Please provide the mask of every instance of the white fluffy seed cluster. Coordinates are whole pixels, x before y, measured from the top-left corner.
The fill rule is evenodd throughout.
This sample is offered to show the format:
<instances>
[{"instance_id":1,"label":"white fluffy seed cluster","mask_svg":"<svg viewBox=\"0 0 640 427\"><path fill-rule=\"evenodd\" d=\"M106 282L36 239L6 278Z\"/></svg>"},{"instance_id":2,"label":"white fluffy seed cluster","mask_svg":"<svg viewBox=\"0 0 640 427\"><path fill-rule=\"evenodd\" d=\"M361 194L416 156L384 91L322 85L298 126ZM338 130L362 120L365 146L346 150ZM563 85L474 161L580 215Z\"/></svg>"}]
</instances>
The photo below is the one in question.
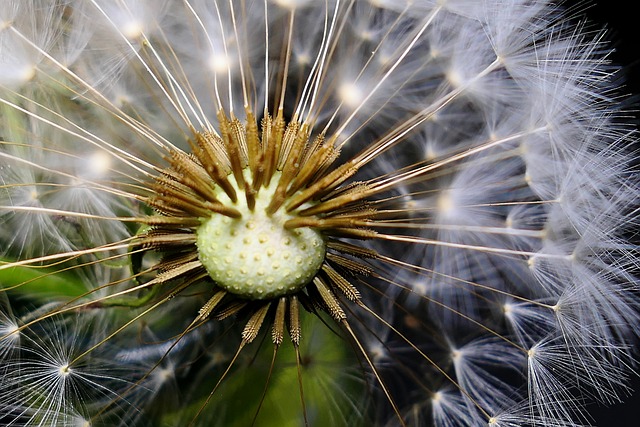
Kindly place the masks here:
<instances>
[{"instance_id":1,"label":"white fluffy seed cluster","mask_svg":"<svg viewBox=\"0 0 640 427\"><path fill-rule=\"evenodd\" d=\"M234 368L198 418L199 425L247 425L247 408L235 412L229 402L246 402L267 380L274 391L260 408L275 419L258 419L258 425L279 425L277 415L305 423L297 396L304 394L306 412L318 416L317 425L572 426L588 424L585 402L617 403L627 392L626 378L634 375L640 320L637 231L640 200L636 131L619 105L616 69L609 65L604 34L588 31L552 0L214 0L0 0L0 420L11 425L171 425L190 418L231 362L247 376L260 367L233 357L237 348L224 324L191 325L198 310L210 296L210 287L190 287L176 298L162 286L147 290L147 257L138 262L131 242L138 231L130 220L151 213L141 201L152 195L148 185L174 150L189 153L192 132L216 132L218 109L243 121L248 105L258 118L282 104L285 117L312 124L312 134L334 139L340 163L357 157L359 170L352 179L372 194L366 202L379 212L375 239L344 238L342 245L363 245L380 256L366 259L368 276L348 277L361 293L365 309L344 303L354 335L374 367L357 363L327 343L332 333L322 325L300 342L304 365L304 393L289 380L297 375L280 367L234 383ZM224 263L207 269L222 276L246 254L229 286L257 297L248 275L290 262L270 238L280 262L261 251L260 234L247 231L248 246L227 245L221 237L234 227L212 222L211 257ZM325 253L312 243L295 257L319 258ZM136 308L148 293L168 302ZM178 250L166 263L198 262ZM275 289L263 295L279 295L282 278L273 276ZM282 401L281 396L296 396L296 404ZM314 231L299 240L316 240ZM266 264L254 264L258 254Z\"/></svg>"}]
</instances>

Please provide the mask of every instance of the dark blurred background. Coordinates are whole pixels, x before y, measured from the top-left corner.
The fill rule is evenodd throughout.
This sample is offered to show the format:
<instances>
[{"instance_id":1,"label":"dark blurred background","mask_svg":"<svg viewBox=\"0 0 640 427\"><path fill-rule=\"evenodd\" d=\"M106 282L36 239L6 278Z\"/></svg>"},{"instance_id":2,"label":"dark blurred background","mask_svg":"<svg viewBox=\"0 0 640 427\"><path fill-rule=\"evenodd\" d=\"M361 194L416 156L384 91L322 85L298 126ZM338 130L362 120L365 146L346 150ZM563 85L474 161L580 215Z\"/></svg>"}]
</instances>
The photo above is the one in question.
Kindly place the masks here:
<instances>
[{"instance_id":1,"label":"dark blurred background","mask_svg":"<svg viewBox=\"0 0 640 427\"><path fill-rule=\"evenodd\" d=\"M626 82L622 92L629 95L634 94L635 107L639 107L640 95L640 22L637 8L640 3L635 0L595 0L583 1L569 0L564 3L569 7L573 7L583 11L591 21L607 29L607 39L612 42L611 46L615 49L611 56L612 62L623 67L620 71L620 76Z\"/></svg>"}]
</instances>

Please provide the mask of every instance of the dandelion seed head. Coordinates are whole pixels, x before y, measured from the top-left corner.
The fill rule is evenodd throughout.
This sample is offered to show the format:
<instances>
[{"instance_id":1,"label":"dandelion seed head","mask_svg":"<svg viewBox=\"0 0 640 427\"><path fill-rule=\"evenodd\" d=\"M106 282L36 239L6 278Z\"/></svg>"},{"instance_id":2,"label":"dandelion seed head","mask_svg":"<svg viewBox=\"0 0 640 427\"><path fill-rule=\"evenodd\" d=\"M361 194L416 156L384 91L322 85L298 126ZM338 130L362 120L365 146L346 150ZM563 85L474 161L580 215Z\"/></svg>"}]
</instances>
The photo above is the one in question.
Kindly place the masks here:
<instances>
[{"instance_id":1,"label":"dandelion seed head","mask_svg":"<svg viewBox=\"0 0 640 427\"><path fill-rule=\"evenodd\" d=\"M16 70L16 76L15 80L18 85L26 84L35 78L36 74L36 67L32 65L23 66L21 70Z\"/></svg>"},{"instance_id":2,"label":"dandelion seed head","mask_svg":"<svg viewBox=\"0 0 640 427\"><path fill-rule=\"evenodd\" d=\"M437 203L438 211L440 215L444 218L451 216L455 213L456 207L453 191L449 190L450 191L442 191L438 198Z\"/></svg>"},{"instance_id":3,"label":"dandelion seed head","mask_svg":"<svg viewBox=\"0 0 640 427\"><path fill-rule=\"evenodd\" d=\"M274 3L280 7L287 9L294 10L298 8L304 7L306 5L312 2L314 0L273 0Z\"/></svg>"},{"instance_id":4,"label":"dandelion seed head","mask_svg":"<svg viewBox=\"0 0 640 427\"><path fill-rule=\"evenodd\" d=\"M504 303L502 307L503 307L503 311L505 314L505 316L508 316L512 314L513 309L512 304L508 303Z\"/></svg>"},{"instance_id":5,"label":"dandelion seed head","mask_svg":"<svg viewBox=\"0 0 640 427\"><path fill-rule=\"evenodd\" d=\"M13 54L4 55L0 60L0 66L2 66L2 71L0 74L0 82L7 87L19 88L27 84L35 79L37 74L37 66L30 57L19 50ZM15 49L14 45L20 45L19 41L8 37L8 40L0 34L0 48L4 51L9 50L9 52Z\"/></svg>"},{"instance_id":6,"label":"dandelion seed head","mask_svg":"<svg viewBox=\"0 0 640 427\"><path fill-rule=\"evenodd\" d=\"M638 333L637 223L638 189L634 130L620 107L603 35L588 32L554 1L392 0L310 1L3 0L0 15L0 419L16 425L258 425L284 422L298 425L575 426L584 418L586 401L616 402L625 391Z\"/></svg>"},{"instance_id":7,"label":"dandelion seed head","mask_svg":"<svg viewBox=\"0 0 640 427\"><path fill-rule=\"evenodd\" d=\"M20 344L21 336L21 332L17 320L0 310L0 367L4 358L10 356Z\"/></svg>"},{"instance_id":8,"label":"dandelion seed head","mask_svg":"<svg viewBox=\"0 0 640 427\"><path fill-rule=\"evenodd\" d=\"M79 162L79 168L82 172L77 175L79 175L86 179L99 179L105 176L113 166L113 157L103 151L94 151L86 154ZM82 186L82 180L76 183Z\"/></svg>"},{"instance_id":9,"label":"dandelion seed head","mask_svg":"<svg viewBox=\"0 0 640 427\"><path fill-rule=\"evenodd\" d=\"M413 286L413 291L419 295L426 295L428 292L428 284L424 282L415 282Z\"/></svg>"},{"instance_id":10,"label":"dandelion seed head","mask_svg":"<svg viewBox=\"0 0 640 427\"><path fill-rule=\"evenodd\" d=\"M363 98L363 94L356 84L350 83L346 83L341 85L338 91L340 99L347 107L354 108L358 106L362 102Z\"/></svg>"},{"instance_id":11,"label":"dandelion seed head","mask_svg":"<svg viewBox=\"0 0 640 427\"><path fill-rule=\"evenodd\" d=\"M155 377L159 380L160 384L165 382L174 376L173 374L173 370L167 367L168 368L163 368L158 370L155 374Z\"/></svg>"},{"instance_id":12,"label":"dandelion seed head","mask_svg":"<svg viewBox=\"0 0 640 427\"><path fill-rule=\"evenodd\" d=\"M7 339L14 341L19 340L20 330L18 324L13 322L7 322L3 321L2 326L0 329L0 333L3 337L3 339Z\"/></svg>"},{"instance_id":13,"label":"dandelion seed head","mask_svg":"<svg viewBox=\"0 0 640 427\"><path fill-rule=\"evenodd\" d=\"M75 427L90 427L93 425L91 421L83 418L84 417L78 416L74 421L74 423L70 425L72 425Z\"/></svg>"},{"instance_id":14,"label":"dandelion seed head","mask_svg":"<svg viewBox=\"0 0 640 427\"><path fill-rule=\"evenodd\" d=\"M108 17L112 25L111 31L119 31L128 40L132 42L140 42L145 35L149 36L157 30L165 10L166 10L166 0L162 0L153 5L133 0L126 0L120 5L114 5L109 2L101 1L96 3L96 9L102 14ZM100 16L96 14L96 19ZM93 14L94 10L90 9Z\"/></svg>"},{"instance_id":15,"label":"dandelion seed head","mask_svg":"<svg viewBox=\"0 0 640 427\"><path fill-rule=\"evenodd\" d=\"M296 56L297 61L296 61L299 66L303 68L311 63L312 59L311 55L307 52L297 52L295 58Z\"/></svg>"},{"instance_id":16,"label":"dandelion seed head","mask_svg":"<svg viewBox=\"0 0 640 427\"><path fill-rule=\"evenodd\" d=\"M222 74L228 72L232 66L233 62L229 59L227 55L223 54L215 54L210 57L208 62L210 69L214 72L218 74Z\"/></svg>"},{"instance_id":17,"label":"dandelion seed head","mask_svg":"<svg viewBox=\"0 0 640 427\"><path fill-rule=\"evenodd\" d=\"M72 374L72 370L68 363L64 363L66 364L61 365L58 369L59 374L63 377L64 377L68 376Z\"/></svg>"},{"instance_id":18,"label":"dandelion seed head","mask_svg":"<svg viewBox=\"0 0 640 427\"><path fill-rule=\"evenodd\" d=\"M131 21L125 22L122 26L122 31L125 37L131 40L136 40L143 36L144 32L144 28L143 23L133 20L129 20Z\"/></svg>"},{"instance_id":19,"label":"dandelion seed head","mask_svg":"<svg viewBox=\"0 0 640 427\"><path fill-rule=\"evenodd\" d=\"M451 353L451 357L455 364L456 363L463 357L463 352L457 349L453 349Z\"/></svg>"},{"instance_id":20,"label":"dandelion seed head","mask_svg":"<svg viewBox=\"0 0 640 427\"><path fill-rule=\"evenodd\" d=\"M447 77L447 79L451 85L455 87L459 87L463 86L464 82L463 78L459 71L454 68L452 68L446 73Z\"/></svg>"},{"instance_id":21,"label":"dandelion seed head","mask_svg":"<svg viewBox=\"0 0 640 427\"><path fill-rule=\"evenodd\" d=\"M39 193L36 188L32 189L28 192L28 199L33 202L37 202L39 199Z\"/></svg>"},{"instance_id":22,"label":"dandelion seed head","mask_svg":"<svg viewBox=\"0 0 640 427\"><path fill-rule=\"evenodd\" d=\"M383 361L388 357L388 353L384 347L379 343L374 343L373 345L369 345L369 351L375 363L379 363Z\"/></svg>"}]
</instances>

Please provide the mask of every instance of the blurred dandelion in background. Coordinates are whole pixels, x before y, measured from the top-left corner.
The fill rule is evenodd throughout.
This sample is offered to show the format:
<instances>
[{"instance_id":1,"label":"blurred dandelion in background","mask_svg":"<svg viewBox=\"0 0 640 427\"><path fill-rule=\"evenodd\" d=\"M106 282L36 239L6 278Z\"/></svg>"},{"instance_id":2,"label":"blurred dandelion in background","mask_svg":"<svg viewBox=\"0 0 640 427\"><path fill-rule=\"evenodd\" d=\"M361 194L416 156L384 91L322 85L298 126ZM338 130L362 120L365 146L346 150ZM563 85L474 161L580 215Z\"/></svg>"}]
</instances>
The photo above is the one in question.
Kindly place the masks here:
<instances>
[{"instance_id":1,"label":"blurred dandelion in background","mask_svg":"<svg viewBox=\"0 0 640 427\"><path fill-rule=\"evenodd\" d=\"M567 426L589 424L589 403L614 404L630 394L639 321L637 226L640 195L635 130L624 112L604 34L584 23L579 9L564 9L553 1L220 0L216 1L0 0L0 423L11 426L298 426L302 425Z\"/></svg>"}]
</instances>

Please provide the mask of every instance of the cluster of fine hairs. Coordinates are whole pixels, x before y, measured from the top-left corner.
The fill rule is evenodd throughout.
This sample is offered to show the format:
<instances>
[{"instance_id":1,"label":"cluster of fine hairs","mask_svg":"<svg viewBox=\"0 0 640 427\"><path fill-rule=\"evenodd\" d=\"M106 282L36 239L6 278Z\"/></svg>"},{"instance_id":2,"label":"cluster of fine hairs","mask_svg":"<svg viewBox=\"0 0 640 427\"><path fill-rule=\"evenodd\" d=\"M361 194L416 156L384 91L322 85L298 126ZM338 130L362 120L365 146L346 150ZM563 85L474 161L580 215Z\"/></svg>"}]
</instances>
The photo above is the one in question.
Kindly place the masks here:
<instances>
[{"instance_id":1,"label":"cluster of fine hairs","mask_svg":"<svg viewBox=\"0 0 640 427\"><path fill-rule=\"evenodd\" d=\"M637 235L640 200L635 131L624 112L603 34L557 2L537 0L0 0L0 425L13 426L571 426L591 424L590 408L617 403L631 392L640 320Z\"/></svg>"}]
</instances>

